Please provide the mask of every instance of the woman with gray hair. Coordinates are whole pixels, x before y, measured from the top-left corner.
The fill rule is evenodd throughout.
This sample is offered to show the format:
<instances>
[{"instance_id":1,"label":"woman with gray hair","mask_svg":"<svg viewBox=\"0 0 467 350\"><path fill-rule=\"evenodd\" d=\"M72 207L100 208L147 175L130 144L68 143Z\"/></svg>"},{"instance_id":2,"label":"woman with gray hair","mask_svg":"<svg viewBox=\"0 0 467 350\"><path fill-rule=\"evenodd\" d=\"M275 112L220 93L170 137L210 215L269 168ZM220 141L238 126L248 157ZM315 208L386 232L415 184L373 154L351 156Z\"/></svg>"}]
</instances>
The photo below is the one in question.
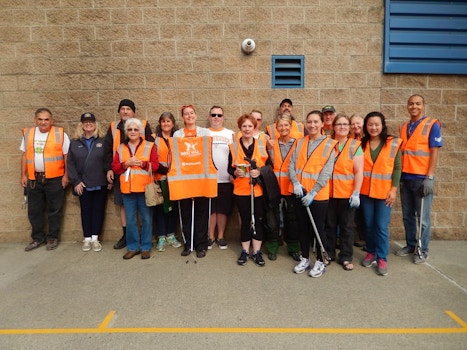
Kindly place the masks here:
<instances>
[{"instance_id":1,"label":"woman with gray hair","mask_svg":"<svg viewBox=\"0 0 467 350\"><path fill-rule=\"evenodd\" d=\"M154 172L158 169L159 165L156 149L153 142L146 141L141 137L144 133L142 122L136 118L130 118L125 123L124 127L126 138L124 142L119 145L112 162L112 169L116 174L120 175L120 183L125 213L127 220L126 242L128 251L123 257L125 260L130 259L141 253L141 258L146 259L150 258L150 251L152 247L152 232L153 208L146 205L145 200L145 189L147 182L152 181L149 177L149 168ZM140 238L137 221L138 213L140 217L142 226Z\"/></svg>"}]
</instances>

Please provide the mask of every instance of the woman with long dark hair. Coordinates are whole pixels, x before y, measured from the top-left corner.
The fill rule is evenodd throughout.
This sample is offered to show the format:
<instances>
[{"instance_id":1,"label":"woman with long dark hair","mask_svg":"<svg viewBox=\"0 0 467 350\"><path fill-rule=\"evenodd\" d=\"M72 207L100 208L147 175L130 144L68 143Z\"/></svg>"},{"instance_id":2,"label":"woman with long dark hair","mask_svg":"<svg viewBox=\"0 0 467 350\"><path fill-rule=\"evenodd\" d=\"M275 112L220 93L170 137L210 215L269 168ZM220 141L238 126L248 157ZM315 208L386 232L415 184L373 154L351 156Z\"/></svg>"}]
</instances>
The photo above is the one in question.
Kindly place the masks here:
<instances>
[{"instance_id":1,"label":"woman with long dark hair","mask_svg":"<svg viewBox=\"0 0 467 350\"><path fill-rule=\"evenodd\" d=\"M364 151L364 175L360 195L365 228L366 246L368 253L362 261L362 266L367 267L377 264L377 274L387 276L387 257L389 250L389 232L388 228L392 208L395 202L401 174L401 153L400 148L402 140L388 134L385 117L381 112L369 112L364 119L364 131L365 135L362 139L362 147Z\"/></svg>"}]
</instances>

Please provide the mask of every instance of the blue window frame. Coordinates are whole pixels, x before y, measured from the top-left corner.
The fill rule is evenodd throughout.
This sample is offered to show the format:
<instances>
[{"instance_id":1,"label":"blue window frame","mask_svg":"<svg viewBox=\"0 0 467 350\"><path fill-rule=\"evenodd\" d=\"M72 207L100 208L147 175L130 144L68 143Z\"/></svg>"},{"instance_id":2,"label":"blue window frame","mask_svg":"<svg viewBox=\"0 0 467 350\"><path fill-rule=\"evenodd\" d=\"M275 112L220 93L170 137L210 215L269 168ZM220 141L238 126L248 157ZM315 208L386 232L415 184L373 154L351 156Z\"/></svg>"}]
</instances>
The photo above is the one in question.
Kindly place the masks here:
<instances>
[{"instance_id":1,"label":"blue window frame","mask_svg":"<svg viewBox=\"0 0 467 350\"><path fill-rule=\"evenodd\" d=\"M304 88L304 56L286 56L272 55L272 88Z\"/></svg>"},{"instance_id":2,"label":"blue window frame","mask_svg":"<svg viewBox=\"0 0 467 350\"><path fill-rule=\"evenodd\" d=\"M384 50L384 73L409 73L432 74L467 74L467 1L439 1L431 0L419 1L385 0Z\"/></svg>"}]
</instances>

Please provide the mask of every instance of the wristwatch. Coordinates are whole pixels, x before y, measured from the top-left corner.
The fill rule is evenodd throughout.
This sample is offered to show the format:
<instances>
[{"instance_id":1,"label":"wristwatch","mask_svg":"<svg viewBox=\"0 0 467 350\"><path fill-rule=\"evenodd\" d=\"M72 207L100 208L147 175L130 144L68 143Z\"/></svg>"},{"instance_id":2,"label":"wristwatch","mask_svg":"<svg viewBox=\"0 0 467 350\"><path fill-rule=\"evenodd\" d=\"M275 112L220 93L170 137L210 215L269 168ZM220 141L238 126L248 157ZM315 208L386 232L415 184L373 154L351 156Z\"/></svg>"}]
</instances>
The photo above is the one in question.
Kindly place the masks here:
<instances>
[{"instance_id":1,"label":"wristwatch","mask_svg":"<svg viewBox=\"0 0 467 350\"><path fill-rule=\"evenodd\" d=\"M427 179L434 180L434 175L427 175L425 178Z\"/></svg>"}]
</instances>

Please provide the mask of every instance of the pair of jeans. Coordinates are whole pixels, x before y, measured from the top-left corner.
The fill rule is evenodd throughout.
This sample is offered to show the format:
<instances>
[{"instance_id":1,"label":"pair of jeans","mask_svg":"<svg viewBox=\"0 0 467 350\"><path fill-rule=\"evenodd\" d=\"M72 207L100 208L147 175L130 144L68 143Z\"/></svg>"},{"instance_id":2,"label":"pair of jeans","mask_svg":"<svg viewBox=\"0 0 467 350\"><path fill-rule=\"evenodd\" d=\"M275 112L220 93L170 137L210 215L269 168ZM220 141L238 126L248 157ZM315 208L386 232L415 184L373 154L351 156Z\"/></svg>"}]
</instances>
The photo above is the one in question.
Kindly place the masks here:
<instances>
[{"instance_id":1,"label":"pair of jeans","mask_svg":"<svg viewBox=\"0 0 467 350\"><path fill-rule=\"evenodd\" d=\"M164 208L164 204L154 206L154 221L156 228L158 238L159 237L164 237L170 234L174 234L176 229L177 223L177 212L175 204L172 208L172 210L165 214Z\"/></svg>"},{"instance_id":2,"label":"pair of jeans","mask_svg":"<svg viewBox=\"0 0 467 350\"><path fill-rule=\"evenodd\" d=\"M122 194L123 203L126 217L126 242L128 251L149 251L152 247L152 233L153 211L153 207L146 206L145 201L145 192L138 193L134 193L126 194ZM139 237L138 222L138 213L141 221L141 238Z\"/></svg>"},{"instance_id":3,"label":"pair of jeans","mask_svg":"<svg viewBox=\"0 0 467 350\"><path fill-rule=\"evenodd\" d=\"M417 245L417 233L419 229L419 225L421 205L422 196L420 191L423 183L423 179L416 179L412 180L401 180L400 187L403 221L405 230L406 240L406 245L413 250ZM428 253L429 249L429 244L431 236L431 225L430 216L433 198L433 194L424 197L423 211L422 216L421 245L422 252Z\"/></svg>"},{"instance_id":4,"label":"pair of jeans","mask_svg":"<svg viewBox=\"0 0 467 350\"><path fill-rule=\"evenodd\" d=\"M390 206L386 206L386 199L375 199L365 195L360 195L361 203L361 208L363 215L365 230L366 247L369 253L374 254L377 260L382 259L387 262L387 256L389 252L389 232L388 228L392 209Z\"/></svg>"},{"instance_id":5,"label":"pair of jeans","mask_svg":"<svg viewBox=\"0 0 467 350\"><path fill-rule=\"evenodd\" d=\"M28 218L32 228L31 236L33 241L43 242L44 240L59 239L63 214L64 194L64 190L62 186L62 177L48 179L28 180L27 187L28 209ZM47 215L48 225L48 233L46 234L44 230L45 226L45 214Z\"/></svg>"},{"instance_id":6,"label":"pair of jeans","mask_svg":"<svg viewBox=\"0 0 467 350\"><path fill-rule=\"evenodd\" d=\"M84 237L90 237L93 235L100 235L102 230L103 223L105 215L105 211L107 196L107 190L106 186L102 186L101 189L97 190L90 191L84 190L82 195L79 196L81 215L81 220L83 232Z\"/></svg>"},{"instance_id":7,"label":"pair of jeans","mask_svg":"<svg viewBox=\"0 0 467 350\"><path fill-rule=\"evenodd\" d=\"M338 233L339 233L340 241L339 264L345 261L352 261L353 253L353 225L355 212L355 208L350 208L349 199L347 198L330 198L326 216L326 224L325 224L328 243L329 245L328 253L332 259L335 259L336 253L336 245Z\"/></svg>"}]
</instances>

